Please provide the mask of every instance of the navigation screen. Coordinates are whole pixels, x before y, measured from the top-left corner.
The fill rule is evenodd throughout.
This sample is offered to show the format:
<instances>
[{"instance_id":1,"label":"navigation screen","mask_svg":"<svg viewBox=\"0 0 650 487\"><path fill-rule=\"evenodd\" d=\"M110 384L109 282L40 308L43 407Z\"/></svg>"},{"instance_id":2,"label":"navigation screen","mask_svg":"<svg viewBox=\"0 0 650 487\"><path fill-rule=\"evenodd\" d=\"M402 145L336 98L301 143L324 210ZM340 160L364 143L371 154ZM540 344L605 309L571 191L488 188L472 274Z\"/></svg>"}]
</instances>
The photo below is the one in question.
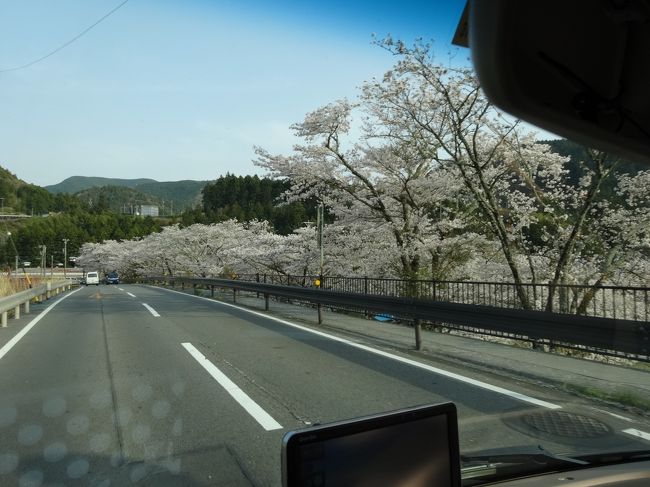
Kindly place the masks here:
<instances>
[{"instance_id":1,"label":"navigation screen","mask_svg":"<svg viewBox=\"0 0 650 487\"><path fill-rule=\"evenodd\" d=\"M287 465L288 475L285 484L290 487L305 486L369 487L386 486L396 487L455 486L457 455L457 432L455 438L450 438L450 417L447 413L424 417L409 414L401 416L400 423L379 425L377 419L365 425L364 431L349 432L354 429L354 423L340 424L331 431L323 429L312 432L304 431L299 438L295 438L290 453L286 459L294 465ZM451 431L452 437L456 429L455 423ZM389 423L394 417L383 418ZM363 420L356 426L364 426ZM336 434L337 427L341 434ZM455 414L451 419L455 422Z\"/></svg>"}]
</instances>

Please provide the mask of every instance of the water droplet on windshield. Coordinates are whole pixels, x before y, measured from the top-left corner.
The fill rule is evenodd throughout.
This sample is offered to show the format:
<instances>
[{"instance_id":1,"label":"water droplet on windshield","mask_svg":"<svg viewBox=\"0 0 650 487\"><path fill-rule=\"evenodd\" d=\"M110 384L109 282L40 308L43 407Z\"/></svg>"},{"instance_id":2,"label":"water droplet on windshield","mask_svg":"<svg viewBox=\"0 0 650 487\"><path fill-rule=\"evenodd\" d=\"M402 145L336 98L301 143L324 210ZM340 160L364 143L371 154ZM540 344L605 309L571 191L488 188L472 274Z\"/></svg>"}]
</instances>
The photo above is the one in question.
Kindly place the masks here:
<instances>
[{"instance_id":1,"label":"water droplet on windshield","mask_svg":"<svg viewBox=\"0 0 650 487\"><path fill-rule=\"evenodd\" d=\"M135 400L139 402L143 402L150 398L153 392L152 386L144 384L136 386L132 392L132 395Z\"/></svg>"},{"instance_id":2,"label":"water droplet on windshield","mask_svg":"<svg viewBox=\"0 0 650 487\"><path fill-rule=\"evenodd\" d=\"M139 443L143 443L149 438L151 434L151 430L149 426L145 425L137 424L134 428L132 432L132 438L134 442Z\"/></svg>"},{"instance_id":3,"label":"water droplet on windshield","mask_svg":"<svg viewBox=\"0 0 650 487\"><path fill-rule=\"evenodd\" d=\"M52 418L57 417L65 413L67 404L65 400L61 397L56 397L47 400L43 405L42 411L45 416Z\"/></svg>"},{"instance_id":4,"label":"water droplet on windshield","mask_svg":"<svg viewBox=\"0 0 650 487\"><path fill-rule=\"evenodd\" d=\"M109 390L102 390L96 392L91 395L90 400L90 405L96 409L100 409L108 406L112 402L112 398L111 394Z\"/></svg>"},{"instance_id":5,"label":"water droplet on windshield","mask_svg":"<svg viewBox=\"0 0 650 487\"><path fill-rule=\"evenodd\" d=\"M12 406L8 406L0 408L0 427L8 426L12 424L16 421L17 415L17 409Z\"/></svg>"},{"instance_id":6,"label":"water droplet on windshield","mask_svg":"<svg viewBox=\"0 0 650 487\"><path fill-rule=\"evenodd\" d=\"M67 473L70 478L77 479L82 477L88 473L89 469L89 463L85 458L81 458L74 461L68 465L67 469Z\"/></svg>"},{"instance_id":7,"label":"water droplet on windshield","mask_svg":"<svg viewBox=\"0 0 650 487\"><path fill-rule=\"evenodd\" d=\"M66 456L67 452L67 448L64 443L60 442L56 442L49 445L45 448L43 454L46 461L51 462L57 462L61 460Z\"/></svg>"},{"instance_id":8,"label":"water droplet on windshield","mask_svg":"<svg viewBox=\"0 0 650 487\"><path fill-rule=\"evenodd\" d=\"M161 419L167 416L171 410L171 404L167 401L163 400L159 400L154 403L152 407L152 412L153 416L157 419Z\"/></svg>"},{"instance_id":9,"label":"water droplet on windshield","mask_svg":"<svg viewBox=\"0 0 650 487\"><path fill-rule=\"evenodd\" d=\"M20 477L19 482L19 487L40 487L43 482L44 474L39 470L33 470L25 473Z\"/></svg>"},{"instance_id":10,"label":"water droplet on windshield","mask_svg":"<svg viewBox=\"0 0 650 487\"><path fill-rule=\"evenodd\" d=\"M147 467L144 465L137 465L132 468L130 475L130 478L133 483L136 483L146 477L147 473Z\"/></svg>"},{"instance_id":11,"label":"water droplet on windshield","mask_svg":"<svg viewBox=\"0 0 650 487\"><path fill-rule=\"evenodd\" d=\"M11 453L0 454L0 475L7 474L15 470L18 465L19 460L18 455Z\"/></svg>"},{"instance_id":12,"label":"water droplet on windshield","mask_svg":"<svg viewBox=\"0 0 650 487\"><path fill-rule=\"evenodd\" d=\"M68 420L67 425L67 431L72 435L76 436L84 433L88 431L89 427L89 420L87 416L83 415L78 415Z\"/></svg>"},{"instance_id":13,"label":"water droplet on windshield","mask_svg":"<svg viewBox=\"0 0 650 487\"><path fill-rule=\"evenodd\" d=\"M183 395L185 387L185 384L182 382L177 382L172 386L172 390L175 395L179 397Z\"/></svg>"},{"instance_id":14,"label":"water droplet on windshield","mask_svg":"<svg viewBox=\"0 0 650 487\"><path fill-rule=\"evenodd\" d=\"M37 425L29 425L20 429L18 436L18 440L20 444L27 446L31 446L35 444L40 441L43 435L43 430L41 426Z\"/></svg>"},{"instance_id":15,"label":"water droplet on windshield","mask_svg":"<svg viewBox=\"0 0 650 487\"><path fill-rule=\"evenodd\" d=\"M172 430L172 434L175 436L179 436L182 434L183 426L183 419L179 418L175 420Z\"/></svg>"},{"instance_id":16,"label":"water droplet on windshield","mask_svg":"<svg viewBox=\"0 0 650 487\"><path fill-rule=\"evenodd\" d=\"M100 453L104 451L109 447L111 439L109 434L105 433L99 433L92 436L89 442L89 445L92 452L96 453Z\"/></svg>"}]
</instances>

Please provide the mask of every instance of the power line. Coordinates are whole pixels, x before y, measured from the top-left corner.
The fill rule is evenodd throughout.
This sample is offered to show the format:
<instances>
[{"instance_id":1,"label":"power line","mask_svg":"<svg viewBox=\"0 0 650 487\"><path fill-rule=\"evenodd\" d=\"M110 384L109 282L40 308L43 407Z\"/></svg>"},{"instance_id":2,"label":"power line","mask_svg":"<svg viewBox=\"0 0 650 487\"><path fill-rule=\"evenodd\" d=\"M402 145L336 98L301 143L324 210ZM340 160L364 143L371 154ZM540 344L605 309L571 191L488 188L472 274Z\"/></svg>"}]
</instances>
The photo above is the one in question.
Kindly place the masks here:
<instances>
[{"instance_id":1,"label":"power line","mask_svg":"<svg viewBox=\"0 0 650 487\"><path fill-rule=\"evenodd\" d=\"M15 71L27 68L48 58L62 50L80 38L104 20L110 16L126 4L130 0L124 0L124 1L111 10L91 25L71 39L45 55L28 63L22 65L4 69L0 69L0 73Z\"/></svg>"}]
</instances>

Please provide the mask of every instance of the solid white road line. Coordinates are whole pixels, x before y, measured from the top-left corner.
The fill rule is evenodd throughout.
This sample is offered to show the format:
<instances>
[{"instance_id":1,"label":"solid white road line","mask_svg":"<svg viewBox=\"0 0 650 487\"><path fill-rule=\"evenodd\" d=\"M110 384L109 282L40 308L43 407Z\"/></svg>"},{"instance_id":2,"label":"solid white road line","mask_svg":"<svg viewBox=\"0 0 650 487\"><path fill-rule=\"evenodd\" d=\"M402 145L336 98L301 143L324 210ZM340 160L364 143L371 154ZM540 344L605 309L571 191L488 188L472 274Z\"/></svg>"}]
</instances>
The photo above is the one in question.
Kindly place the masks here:
<instances>
[{"instance_id":1,"label":"solid white road line","mask_svg":"<svg viewBox=\"0 0 650 487\"><path fill-rule=\"evenodd\" d=\"M155 311L157 310L154 309L149 305L145 303L142 303L145 308L155 317L160 317L160 314Z\"/></svg>"},{"instance_id":2,"label":"solid white road line","mask_svg":"<svg viewBox=\"0 0 650 487\"><path fill-rule=\"evenodd\" d=\"M136 297L135 295L129 292L127 292L128 295L134 298Z\"/></svg>"},{"instance_id":3,"label":"solid white road line","mask_svg":"<svg viewBox=\"0 0 650 487\"><path fill-rule=\"evenodd\" d=\"M182 343L182 345L203 368L267 431L275 430L283 427L276 421L253 400L223 373L199 351L190 343Z\"/></svg>"},{"instance_id":4,"label":"solid white road line","mask_svg":"<svg viewBox=\"0 0 650 487\"><path fill-rule=\"evenodd\" d=\"M596 408L591 408L601 413L603 413L618 419L628 422L633 422L633 420L627 417L614 413L604 410Z\"/></svg>"},{"instance_id":5,"label":"solid white road line","mask_svg":"<svg viewBox=\"0 0 650 487\"><path fill-rule=\"evenodd\" d=\"M650 433L645 432L637 429L631 428L627 429L621 431L623 432L633 436L644 439L645 440L650 441Z\"/></svg>"},{"instance_id":6,"label":"solid white road line","mask_svg":"<svg viewBox=\"0 0 650 487\"><path fill-rule=\"evenodd\" d=\"M561 409L562 406L538 399L478 380L455 373L384 351L343 338L306 327L266 314L223 302L200 296L191 295L178 291L162 288L157 288L191 297L201 299L224 306L226 306L281 323L285 325L336 341L377 355L440 375L484 389L513 398L518 400L549 409Z\"/></svg>"},{"instance_id":7,"label":"solid white road line","mask_svg":"<svg viewBox=\"0 0 650 487\"><path fill-rule=\"evenodd\" d=\"M78 289L67 294L62 297L54 302L46 308L30 322L18 333L1 348L0 349L0 359L2 359L16 344L21 339L30 331L32 327L36 325L47 313L62 301L83 288L78 288Z\"/></svg>"}]
</instances>

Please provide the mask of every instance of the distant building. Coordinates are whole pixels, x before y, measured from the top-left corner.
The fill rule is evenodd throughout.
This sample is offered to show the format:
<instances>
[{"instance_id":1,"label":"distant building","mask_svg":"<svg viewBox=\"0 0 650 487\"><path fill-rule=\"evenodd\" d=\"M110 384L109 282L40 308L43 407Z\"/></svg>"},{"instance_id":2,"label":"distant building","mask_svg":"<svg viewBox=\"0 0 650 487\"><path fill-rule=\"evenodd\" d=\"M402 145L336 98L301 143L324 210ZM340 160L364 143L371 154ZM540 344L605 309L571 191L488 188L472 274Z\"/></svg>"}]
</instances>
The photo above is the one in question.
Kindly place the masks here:
<instances>
[{"instance_id":1,"label":"distant building","mask_svg":"<svg viewBox=\"0 0 650 487\"><path fill-rule=\"evenodd\" d=\"M137 209L137 215L144 216L158 217L159 215L159 207L155 205L139 205Z\"/></svg>"}]
</instances>

